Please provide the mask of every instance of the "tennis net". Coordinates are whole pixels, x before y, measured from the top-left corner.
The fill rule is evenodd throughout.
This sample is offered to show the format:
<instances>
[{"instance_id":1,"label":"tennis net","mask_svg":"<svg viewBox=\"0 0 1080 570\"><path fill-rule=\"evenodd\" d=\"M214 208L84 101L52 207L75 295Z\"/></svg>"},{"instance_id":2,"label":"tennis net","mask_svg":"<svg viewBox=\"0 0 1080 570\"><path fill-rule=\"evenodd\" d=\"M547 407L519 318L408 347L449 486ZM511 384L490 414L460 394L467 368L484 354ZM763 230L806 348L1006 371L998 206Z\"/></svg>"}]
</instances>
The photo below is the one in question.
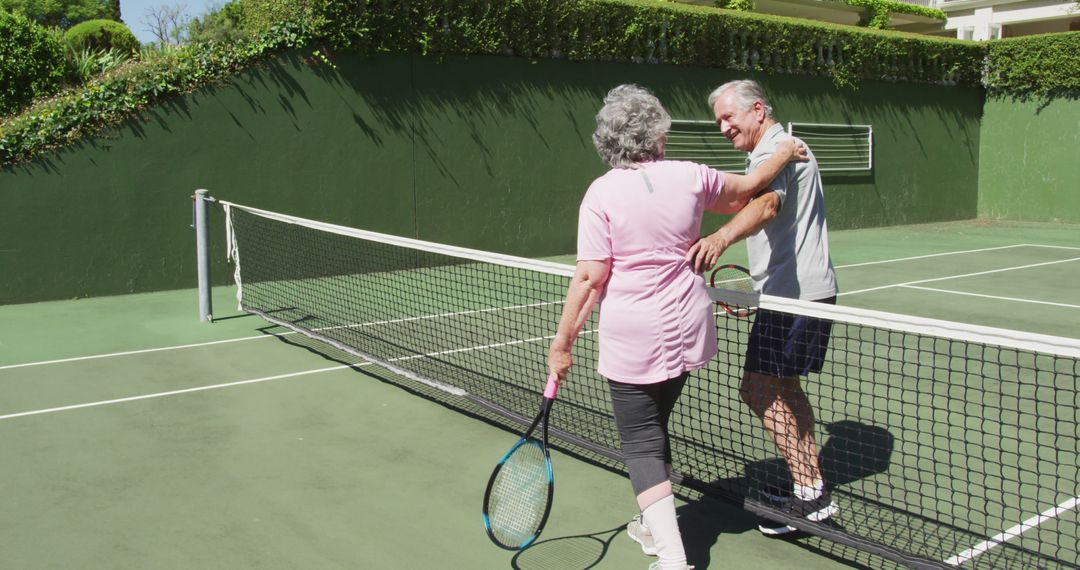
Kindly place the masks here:
<instances>
[{"instance_id":1,"label":"tennis net","mask_svg":"<svg viewBox=\"0 0 1080 570\"><path fill-rule=\"evenodd\" d=\"M841 512L826 523L799 523L800 529L911 567L946 568L1080 568L1078 521L1080 445L1079 341L713 289L709 294L728 303L831 320L832 335L824 369L803 383L815 411L822 469ZM546 377L546 352L561 313L570 266L383 235L222 202L226 212L229 246L241 309L361 357L411 379L463 397L521 423L534 412ZM693 374L670 421L678 483L737 502L754 512L793 524L759 492L777 486L790 488L790 474L756 417L743 404L737 391L747 339L753 320L717 312L721 353L709 367ZM596 374L596 321L590 319L574 347L575 365L552 416L552 436L611 458L618 458L618 442L604 380Z\"/></svg>"}]
</instances>

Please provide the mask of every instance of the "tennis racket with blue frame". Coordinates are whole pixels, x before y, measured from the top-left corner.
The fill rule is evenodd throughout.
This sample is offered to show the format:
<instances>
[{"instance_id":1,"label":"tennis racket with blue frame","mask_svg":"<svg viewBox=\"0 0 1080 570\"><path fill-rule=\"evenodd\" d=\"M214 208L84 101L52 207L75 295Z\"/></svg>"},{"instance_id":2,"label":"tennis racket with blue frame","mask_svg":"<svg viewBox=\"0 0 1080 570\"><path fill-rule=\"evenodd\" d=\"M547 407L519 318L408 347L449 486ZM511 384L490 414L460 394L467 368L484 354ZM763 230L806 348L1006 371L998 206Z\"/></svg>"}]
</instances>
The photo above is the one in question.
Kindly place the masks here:
<instances>
[{"instance_id":1,"label":"tennis racket with blue frame","mask_svg":"<svg viewBox=\"0 0 1080 570\"><path fill-rule=\"evenodd\" d=\"M483 522L489 538L499 547L510 550L521 550L529 546L539 537L549 516L553 498L554 485L553 474L548 446L548 428L550 412L558 391L558 377L551 374L548 378L539 412L523 435L498 462L488 482L483 503ZM538 439L532 435L539 425L542 439Z\"/></svg>"}]
</instances>

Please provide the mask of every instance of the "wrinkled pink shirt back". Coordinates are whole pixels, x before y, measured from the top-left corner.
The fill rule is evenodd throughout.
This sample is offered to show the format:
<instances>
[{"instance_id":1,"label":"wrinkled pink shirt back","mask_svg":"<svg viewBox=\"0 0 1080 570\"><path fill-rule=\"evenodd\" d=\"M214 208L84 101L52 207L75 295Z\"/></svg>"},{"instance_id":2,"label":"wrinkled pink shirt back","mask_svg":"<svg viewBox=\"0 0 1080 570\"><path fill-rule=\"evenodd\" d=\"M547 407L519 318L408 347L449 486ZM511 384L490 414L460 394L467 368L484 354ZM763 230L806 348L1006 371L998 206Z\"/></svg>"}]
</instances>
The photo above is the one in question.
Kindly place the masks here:
<instances>
[{"instance_id":1,"label":"wrinkled pink shirt back","mask_svg":"<svg viewBox=\"0 0 1080 570\"><path fill-rule=\"evenodd\" d=\"M640 164L638 169L613 169L593 182L580 205L578 232L578 261L612 259L610 278L600 302L599 335L600 349L598 371L604 377L620 382L642 384L660 382L706 365L718 352L713 304L707 294L703 278L684 260L688 249L700 236L702 215L706 207L721 197L723 174L706 166L680 161L660 161Z\"/></svg>"}]
</instances>

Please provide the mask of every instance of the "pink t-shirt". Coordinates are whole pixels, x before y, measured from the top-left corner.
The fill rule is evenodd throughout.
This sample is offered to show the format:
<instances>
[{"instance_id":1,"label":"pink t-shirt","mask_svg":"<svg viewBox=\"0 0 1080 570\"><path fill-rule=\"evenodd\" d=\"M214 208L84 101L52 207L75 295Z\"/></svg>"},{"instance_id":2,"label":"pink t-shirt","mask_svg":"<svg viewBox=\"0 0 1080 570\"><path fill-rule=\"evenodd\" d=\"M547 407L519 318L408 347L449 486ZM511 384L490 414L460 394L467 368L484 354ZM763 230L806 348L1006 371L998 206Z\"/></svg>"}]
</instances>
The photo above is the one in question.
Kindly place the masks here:
<instances>
[{"instance_id":1,"label":"pink t-shirt","mask_svg":"<svg viewBox=\"0 0 1080 570\"><path fill-rule=\"evenodd\" d=\"M612 260L611 273L600 303L600 348L598 372L605 377L619 382L644 384L660 382L705 365L717 354L717 341L712 304L705 289L702 275L695 273L684 257L689 247L699 239L703 210L721 196L723 173L693 162L661 161L640 164L638 169L613 169L593 182L580 205L577 260Z\"/></svg>"}]
</instances>

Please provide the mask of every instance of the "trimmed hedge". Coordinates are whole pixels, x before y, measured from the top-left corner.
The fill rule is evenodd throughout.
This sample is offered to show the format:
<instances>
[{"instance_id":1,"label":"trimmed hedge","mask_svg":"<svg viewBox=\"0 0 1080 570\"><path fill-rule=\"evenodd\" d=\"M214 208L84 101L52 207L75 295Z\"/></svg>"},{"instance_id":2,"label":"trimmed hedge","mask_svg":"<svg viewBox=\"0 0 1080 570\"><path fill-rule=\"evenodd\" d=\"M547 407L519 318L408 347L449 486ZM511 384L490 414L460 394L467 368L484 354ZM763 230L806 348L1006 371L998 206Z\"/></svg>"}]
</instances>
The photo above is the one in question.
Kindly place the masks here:
<instances>
[{"instance_id":1,"label":"trimmed hedge","mask_svg":"<svg viewBox=\"0 0 1080 570\"><path fill-rule=\"evenodd\" d=\"M985 84L990 94L997 96L1006 95L1021 98L1037 97L1044 99L1063 96L1073 98L1080 98L1080 32L1066 32L989 41L985 77Z\"/></svg>"},{"instance_id":2,"label":"trimmed hedge","mask_svg":"<svg viewBox=\"0 0 1080 570\"><path fill-rule=\"evenodd\" d=\"M78 92L0 124L0 165L18 162L119 121L150 103L218 81L237 69L289 47L318 44L365 54L414 53L436 56L483 54L559 58L575 60L664 63L777 73L831 76L838 85L854 86L858 80L909 81L942 84L978 85L983 50L979 44L699 7L648 0L516 0L501 2L486 0L307 0L298 7L302 21L272 28L257 39L230 45L191 45L177 52L175 67L150 62L126 67L129 71L92 82ZM285 0L243 0L243 17L265 22L267 15L257 13L259 7L272 11L291 7Z\"/></svg>"},{"instance_id":3,"label":"trimmed hedge","mask_svg":"<svg viewBox=\"0 0 1080 570\"><path fill-rule=\"evenodd\" d=\"M141 45L129 28L122 23L111 20L98 19L83 22L69 29L64 35L64 39L72 49L77 50L89 49L94 50L104 50L115 49L126 53L137 52Z\"/></svg>"},{"instance_id":4,"label":"trimmed hedge","mask_svg":"<svg viewBox=\"0 0 1080 570\"><path fill-rule=\"evenodd\" d=\"M983 49L978 43L876 30L649 0L547 0L492 2L477 0L417 0L394 2L375 0L324 1L314 12L323 20L319 33L336 49L356 50L363 53L492 54L602 61L653 62L778 73L829 76L840 86L853 86L857 80L911 81L921 83L979 85Z\"/></svg>"},{"instance_id":5,"label":"trimmed hedge","mask_svg":"<svg viewBox=\"0 0 1080 570\"><path fill-rule=\"evenodd\" d=\"M0 44L0 114L7 114L18 111L37 97L49 95L58 89L64 77L66 66L63 46L56 34L22 16L0 10L0 37L5 38Z\"/></svg>"},{"instance_id":6,"label":"trimmed hedge","mask_svg":"<svg viewBox=\"0 0 1080 570\"><path fill-rule=\"evenodd\" d=\"M313 56L329 64L321 46L370 55L385 53L421 54L437 57L478 54L620 62L661 63L768 73L828 76L839 86L856 86L859 81L896 81L980 87L987 64L987 84L996 93L1045 94L1078 89L1077 32L1059 38L1027 40L1033 42L1051 41L1045 49L1016 40L982 43L859 28L647 0L309 0L298 5L282 0L241 0L246 26L257 27L278 10L294 8L300 20L273 26L256 37L229 44L211 43L191 45L156 60L127 65L80 90L0 122L0 165L28 160L35 154L70 142L132 115L140 108L226 78L234 72L290 48L307 46ZM1050 71L1035 69L1052 58Z\"/></svg>"},{"instance_id":7,"label":"trimmed hedge","mask_svg":"<svg viewBox=\"0 0 1080 570\"><path fill-rule=\"evenodd\" d=\"M313 24L313 13L319 0L239 0L241 15L245 28L256 31L264 31L279 23L289 21L301 21Z\"/></svg>"}]
</instances>

